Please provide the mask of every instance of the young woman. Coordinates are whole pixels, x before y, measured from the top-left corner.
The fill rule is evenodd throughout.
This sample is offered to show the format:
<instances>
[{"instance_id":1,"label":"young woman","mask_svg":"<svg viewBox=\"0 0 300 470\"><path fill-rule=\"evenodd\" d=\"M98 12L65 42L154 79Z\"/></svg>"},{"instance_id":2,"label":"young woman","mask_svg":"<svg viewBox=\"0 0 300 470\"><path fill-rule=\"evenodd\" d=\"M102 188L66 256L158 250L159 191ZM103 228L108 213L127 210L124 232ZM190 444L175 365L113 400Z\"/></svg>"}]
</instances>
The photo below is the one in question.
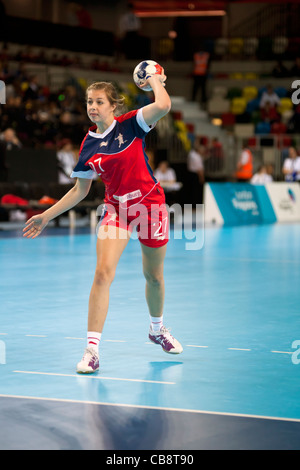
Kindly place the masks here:
<instances>
[{"instance_id":1,"label":"young woman","mask_svg":"<svg viewBox=\"0 0 300 470\"><path fill-rule=\"evenodd\" d=\"M24 237L35 238L41 233L49 221L78 204L88 193L91 186L91 179L95 172L100 176L105 185L105 205L98 225L97 242L97 263L89 300L87 346L81 361L77 365L77 373L94 373L99 367L99 344L108 309L110 286L114 278L118 261L128 242L134 225L139 225L137 231L142 250L143 271L146 281L146 296L150 317L149 339L156 344L160 344L165 352L173 354L181 353L183 349L180 344L163 325L164 283L163 268L168 238L168 217L163 190L153 174L144 151L144 138L158 120L169 112L171 105L170 98L164 86L165 77L163 70L161 76L157 74L148 78L145 85L150 84L155 97L154 102L140 109L115 117L121 102L113 85L108 82L97 82L88 87L86 95L87 99L87 114L94 125L90 128L81 145L78 162L71 175L77 178L76 184L61 200L44 212L29 219L24 229Z\"/></svg>"}]
</instances>

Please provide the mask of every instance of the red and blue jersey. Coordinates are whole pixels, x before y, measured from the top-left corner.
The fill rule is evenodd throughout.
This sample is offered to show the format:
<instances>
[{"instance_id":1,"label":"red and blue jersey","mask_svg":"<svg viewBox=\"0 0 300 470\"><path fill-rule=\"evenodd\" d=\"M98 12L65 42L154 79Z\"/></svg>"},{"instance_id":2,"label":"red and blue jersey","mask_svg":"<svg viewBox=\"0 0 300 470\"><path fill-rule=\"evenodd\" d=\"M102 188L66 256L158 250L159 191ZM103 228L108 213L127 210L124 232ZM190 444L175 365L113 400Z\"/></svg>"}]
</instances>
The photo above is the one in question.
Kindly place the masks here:
<instances>
[{"instance_id":1,"label":"red and blue jersey","mask_svg":"<svg viewBox=\"0 0 300 470\"><path fill-rule=\"evenodd\" d=\"M96 171L105 185L105 202L117 206L128 207L138 203L142 203L148 206L152 204L162 204L165 200L164 193L159 183L154 176L145 151L145 137L151 129L144 120L142 108L115 118L110 127L102 134L96 133L97 125L91 127L82 142L79 153L79 159L70 177L93 179Z\"/></svg>"}]
</instances>

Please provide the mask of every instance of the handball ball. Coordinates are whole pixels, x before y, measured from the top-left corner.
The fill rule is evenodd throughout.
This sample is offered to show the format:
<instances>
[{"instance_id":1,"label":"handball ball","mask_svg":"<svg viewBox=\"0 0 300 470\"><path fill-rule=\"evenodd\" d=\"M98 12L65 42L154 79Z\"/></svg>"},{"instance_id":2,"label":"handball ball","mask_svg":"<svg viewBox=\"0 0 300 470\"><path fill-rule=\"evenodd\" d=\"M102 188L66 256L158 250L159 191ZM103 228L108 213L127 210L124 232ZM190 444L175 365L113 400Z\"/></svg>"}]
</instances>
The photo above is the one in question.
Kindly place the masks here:
<instances>
[{"instance_id":1,"label":"handball ball","mask_svg":"<svg viewBox=\"0 0 300 470\"><path fill-rule=\"evenodd\" d=\"M155 74L161 74L162 70L162 67L156 62L152 60L147 60L140 62L135 68L133 74L133 79L136 85L140 88L145 91L151 91L152 89L150 85L145 86L147 87L142 87L143 85L149 77Z\"/></svg>"}]
</instances>

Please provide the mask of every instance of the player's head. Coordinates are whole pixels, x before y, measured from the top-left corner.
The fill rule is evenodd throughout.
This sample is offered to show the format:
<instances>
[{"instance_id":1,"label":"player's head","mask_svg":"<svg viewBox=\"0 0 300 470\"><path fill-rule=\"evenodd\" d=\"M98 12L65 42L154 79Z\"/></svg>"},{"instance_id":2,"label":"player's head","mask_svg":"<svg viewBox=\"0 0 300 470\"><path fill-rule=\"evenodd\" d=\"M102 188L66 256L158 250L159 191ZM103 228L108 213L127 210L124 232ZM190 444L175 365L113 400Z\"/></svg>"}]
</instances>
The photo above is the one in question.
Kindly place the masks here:
<instances>
[{"instance_id":1,"label":"player's head","mask_svg":"<svg viewBox=\"0 0 300 470\"><path fill-rule=\"evenodd\" d=\"M89 115L89 102L93 99L101 98L108 102L111 107L114 114L116 115L120 112L122 107L124 104L124 98L122 97L120 98L116 89L112 83L108 82L95 82L88 87L86 91L86 98L88 110Z\"/></svg>"}]
</instances>

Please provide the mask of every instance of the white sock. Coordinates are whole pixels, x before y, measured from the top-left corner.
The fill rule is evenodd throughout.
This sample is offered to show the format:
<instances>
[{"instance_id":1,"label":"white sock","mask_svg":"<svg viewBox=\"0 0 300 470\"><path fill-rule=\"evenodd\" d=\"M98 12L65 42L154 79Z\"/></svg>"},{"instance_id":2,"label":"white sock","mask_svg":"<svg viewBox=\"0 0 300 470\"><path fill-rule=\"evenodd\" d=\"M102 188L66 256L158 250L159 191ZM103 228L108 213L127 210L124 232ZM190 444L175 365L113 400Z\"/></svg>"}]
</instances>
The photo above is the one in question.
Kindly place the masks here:
<instances>
[{"instance_id":1,"label":"white sock","mask_svg":"<svg viewBox=\"0 0 300 470\"><path fill-rule=\"evenodd\" d=\"M159 317L154 317L150 316L151 325L152 329L154 332L158 332L160 330L163 325L163 316Z\"/></svg>"},{"instance_id":2,"label":"white sock","mask_svg":"<svg viewBox=\"0 0 300 470\"><path fill-rule=\"evenodd\" d=\"M91 347L97 350L98 350L99 344L101 337L101 333L93 331L89 331L87 334L87 343L88 347Z\"/></svg>"}]
</instances>

